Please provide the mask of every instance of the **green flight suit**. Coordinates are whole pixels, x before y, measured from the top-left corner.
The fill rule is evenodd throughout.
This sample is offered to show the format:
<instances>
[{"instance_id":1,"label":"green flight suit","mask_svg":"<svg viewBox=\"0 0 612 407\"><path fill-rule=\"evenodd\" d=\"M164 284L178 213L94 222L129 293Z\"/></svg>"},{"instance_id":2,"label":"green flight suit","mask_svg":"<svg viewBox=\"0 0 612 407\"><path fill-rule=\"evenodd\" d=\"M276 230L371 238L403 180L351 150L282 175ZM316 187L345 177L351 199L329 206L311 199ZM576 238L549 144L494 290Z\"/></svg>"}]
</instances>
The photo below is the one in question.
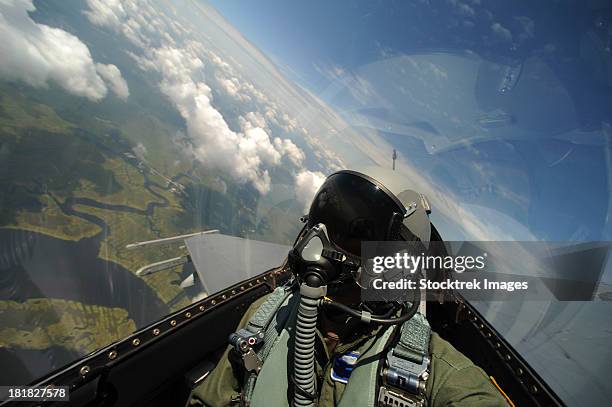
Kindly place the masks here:
<instances>
[{"instance_id":1,"label":"green flight suit","mask_svg":"<svg viewBox=\"0 0 612 407\"><path fill-rule=\"evenodd\" d=\"M426 385L426 397L428 401L428 407L450 406L457 407L467 406L508 407L508 403L481 368L475 365L449 343L432 331L430 343L431 362L430 367L431 372ZM193 406L215 407L232 405L231 401L239 398L242 384L236 378L228 358L229 345L218 364L205 381L196 388L191 402ZM325 356L317 358L316 373L322 384L319 392L318 407L338 406L346 384L331 380L332 357L325 348ZM370 332L345 343L341 343L334 349L334 354L342 354L348 351L360 351L367 346L366 341L376 332ZM238 329L244 327L254 313L268 296L264 296L253 303L243 316Z\"/></svg>"}]
</instances>

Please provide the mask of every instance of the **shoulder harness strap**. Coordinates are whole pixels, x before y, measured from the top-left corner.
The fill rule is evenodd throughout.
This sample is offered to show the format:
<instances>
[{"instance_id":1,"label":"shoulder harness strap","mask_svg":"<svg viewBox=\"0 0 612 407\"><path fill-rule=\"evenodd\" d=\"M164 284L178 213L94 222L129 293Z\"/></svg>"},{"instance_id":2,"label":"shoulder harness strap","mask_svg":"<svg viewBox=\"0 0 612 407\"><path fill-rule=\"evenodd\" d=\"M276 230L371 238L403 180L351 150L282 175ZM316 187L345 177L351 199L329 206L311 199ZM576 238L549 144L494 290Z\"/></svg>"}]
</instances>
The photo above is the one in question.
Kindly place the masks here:
<instances>
[{"instance_id":1,"label":"shoulder harness strap","mask_svg":"<svg viewBox=\"0 0 612 407\"><path fill-rule=\"evenodd\" d=\"M398 343L388 351L382 373L382 384L379 389L378 407L426 407L425 392L425 385L429 375L429 367L430 363L429 346L431 331L429 323L421 313L417 313L402 325Z\"/></svg>"},{"instance_id":2,"label":"shoulder harness strap","mask_svg":"<svg viewBox=\"0 0 612 407\"><path fill-rule=\"evenodd\" d=\"M243 388L242 405L248 405L254 388L257 376L270 351L278 338L279 334L278 326L283 326L286 321L277 321L273 325L272 322L281 306L288 301L293 293L294 285L285 285L275 289L253 315L248 322L245 327L230 335L229 340L234 349L241 357L243 367L245 371L245 382ZM290 313L284 313L286 317Z\"/></svg>"}]
</instances>

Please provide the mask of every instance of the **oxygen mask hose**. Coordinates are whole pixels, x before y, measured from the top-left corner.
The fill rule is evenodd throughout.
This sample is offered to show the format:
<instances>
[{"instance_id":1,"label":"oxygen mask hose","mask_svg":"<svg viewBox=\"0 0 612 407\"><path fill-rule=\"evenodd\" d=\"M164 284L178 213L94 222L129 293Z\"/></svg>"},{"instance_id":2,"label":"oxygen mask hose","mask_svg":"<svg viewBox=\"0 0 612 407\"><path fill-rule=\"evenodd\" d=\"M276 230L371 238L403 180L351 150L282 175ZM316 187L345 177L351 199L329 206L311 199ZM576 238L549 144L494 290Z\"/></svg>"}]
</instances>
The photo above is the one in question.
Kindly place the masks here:
<instances>
[{"instance_id":1,"label":"oxygen mask hose","mask_svg":"<svg viewBox=\"0 0 612 407\"><path fill-rule=\"evenodd\" d=\"M316 389L315 362L314 348L316 335L316 330L318 314L318 308L322 298L326 295L327 289L327 285L319 285L323 282L317 278L309 278L300 285L300 298L295 335L294 364L293 382L294 390L293 406L298 407L310 407L315 406L316 400Z\"/></svg>"}]
</instances>

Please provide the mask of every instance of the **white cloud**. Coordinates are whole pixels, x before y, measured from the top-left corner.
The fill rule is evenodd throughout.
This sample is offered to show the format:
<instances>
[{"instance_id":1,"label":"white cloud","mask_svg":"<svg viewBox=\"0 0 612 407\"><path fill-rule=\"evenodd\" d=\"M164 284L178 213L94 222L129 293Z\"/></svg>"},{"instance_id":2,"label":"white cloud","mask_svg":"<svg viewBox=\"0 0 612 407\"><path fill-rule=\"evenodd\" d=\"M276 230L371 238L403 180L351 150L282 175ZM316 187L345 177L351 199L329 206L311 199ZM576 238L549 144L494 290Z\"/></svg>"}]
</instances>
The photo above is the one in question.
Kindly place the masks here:
<instances>
[{"instance_id":1,"label":"white cloud","mask_svg":"<svg viewBox=\"0 0 612 407\"><path fill-rule=\"evenodd\" d=\"M165 81L170 82L175 82L194 83L190 76L203 67L203 62L196 54L186 49L182 49L173 47L164 46L159 48L155 48L150 51L150 58L155 69L159 71L163 76Z\"/></svg>"},{"instance_id":2,"label":"white cloud","mask_svg":"<svg viewBox=\"0 0 612 407\"><path fill-rule=\"evenodd\" d=\"M120 99L125 100L129 97L129 91L127 83L116 66L111 64L102 64L98 63L95 65L98 73L108 84L111 89Z\"/></svg>"},{"instance_id":3,"label":"white cloud","mask_svg":"<svg viewBox=\"0 0 612 407\"><path fill-rule=\"evenodd\" d=\"M250 182L261 194L268 193L270 186L270 178L266 167L279 165L283 156L287 156L296 165L303 160L303 153L289 140L276 138L273 142L267 131L260 125L265 123L263 116L250 111L242 121L242 132L232 131L221 113L213 106L211 89L205 82L194 81L203 65L203 61L191 50L165 47L150 51L153 64L163 77L160 88L175 105L186 122L188 133L193 141L193 154L206 166L224 171L240 182Z\"/></svg>"},{"instance_id":4,"label":"white cloud","mask_svg":"<svg viewBox=\"0 0 612 407\"><path fill-rule=\"evenodd\" d=\"M314 172L307 170L303 170L298 173L295 178L295 187L296 199L300 202L304 203L305 207L305 212L308 212L311 202L319 188L323 183L325 179L325 175L319 171Z\"/></svg>"},{"instance_id":5,"label":"white cloud","mask_svg":"<svg viewBox=\"0 0 612 407\"><path fill-rule=\"evenodd\" d=\"M282 140L278 137L274 139L274 144L276 148L282 155L287 157L296 167L301 167L305 158L303 151L296 146L291 140L287 139Z\"/></svg>"},{"instance_id":6,"label":"white cloud","mask_svg":"<svg viewBox=\"0 0 612 407\"><path fill-rule=\"evenodd\" d=\"M474 17L476 13L473 7L461 1L457 0L449 0L449 3L455 7L458 11L462 15L470 17ZM473 5L477 5L480 3L478 2L472 2Z\"/></svg>"},{"instance_id":7,"label":"white cloud","mask_svg":"<svg viewBox=\"0 0 612 407\"><path fill-rule=\"evenodd\" d=\"M223 170L229 173L236 179L243 182L250 181L260 193L265 193L269 190L270 180L268 172L262 169L262 159L257 153L270 153L271 146L268 135L255 130L242 135L231 130L221 114L211 104L210 88L204 83L194 83L188 76L181 81L171 81L165 78L162 84L161 89L177 107L186 122L188 132L194 143L194 152L197 158L206 166ZM275 161L273 152L266 157L267 161Z\"/></svg>"},{"instance_id":8,"label":"white cloud","mask_svg":"<svg viewBox=\"0 0 612 407\"><path fill-rule=\"evenodd\" d=\"M535 22L528 17L524 16L519 16L514 18L521 26L522 30L518 36L521 41L525 41L525 40L533 38L535 34Z\"/></svg>"},{"instance_id":9,"label":"white cloud","mask_svg":"<svg viewBox=\"0 0 612 407\"><path fill-rule=\"evenodd\" d=\"M206 49L205 53L213 64L222 70L230 74L233 74L234 72L230 65L226 62L221 59L217 54L212 51Z\"/></svg>"},{"instance_id":10,"label":"white cloud","mask_svg":"<svg viewBox=\"0 0 612 407\"><path fill-rule=\"evenodd\" d=\"M269 191L271 182L268 169L275 166L285 165L301 173L295 180L300 182L298 195L302 200L323 177L321 173L306 171L302 168L305 158L304 152L290 139L276 136L272 131L281 128L288 132L300 132L303 128L293 115L285 113L249 80L239 71L240 65L231 58L225 60L209 47L205 47L201 39L184 35L180 42L164 36L162 32L183 33L183 27L152 8L148 2L137 0L117 1L87 0L90 9L85 12L91 23L108 28L130 40L137 48L126 51L142 70L158 72L161 76L159 88L176 107L185 121L189 142L179 137L174 142L208 168L223 171L239 183L251 183L262 195ZM227 113L236 114L240 129L230 128L231 117L225 117L215 103L216 94L211 88L224 94L239 102L234 104L238 112ZM143 14L149 23L145 24L139 14ZM248 106L248 110L240 112L241 106ZM333 74L340 75L341 71L335 69Z\"/></svg>"},{"instance_id":11,"label":"white cloud","mask_svg":"<svg viewBox=\"0 0 612 407\"><path fill-rule=\"evenodd\" d=\"M115 31L121 33L131 42L136 46L143 47L148 43L147 36L143 33L142 26L146 27L153 23L157 23L157 21L150 21L142 20L143 17L140 12L131 14L129 12L135 10L143 10L143 4L137 4L133 1L107 0L86 0L90 9L83 12L94 25L110 27ZM141 22L139 22L132 16L140 14Z\"/></svg>"},{"instance_id":12,"label":"white cloud","mask_svg":"<svg viewBox=\"0 0 612 407\"><path fill-rule=\"evenodd\" d=\"M251 155L258 158L262 162L269 165L279 165L281 158L281 154L271 142L269 135L265 130L259 127L249 127L244 132L244 137L239 141L241 150L247 155Z\"/></svg>"},{"instance_id":13,"label":"white cloud","mask_svg":"<svg viewBox=\"0 0 612 407\"><path fill-rule=\"evenodd\" d=\"M238 93L238 88L237 81L236 79L232 80L233 79L220 78L219 83L226 92L231 96L236 96Z\"/></svg>"},{"instance_id":14,"label":"white cloud","mask_svg":"<svg viewBox=\"0 0 612 407\"><path fill-rule=\"evenodd\" d=\"M246 121L247 119L253 126L257 127L266 128L267 124L265 118L258 112L250 111L252 112L248 112L244 117Z\"/></svg>"},{"instance_id":15,"label":"white cloud","mask_svg":"<svg viewBox=\"0 0 612 407\"><path fill-rule=\"evenodd\" d=\"M224 195L227 193L227 184L223 180L218 177L213 180L211 184L211 188L219 192Z\"/></svg>"},{"instance_id":16,"label":"white cloud","mask_svg":"<svg viewBox=\"0 0 612 407\"><path fill-rule=\"evenodd\" d=\"M204 55L206 62L212 63L217 69L215 76L216 81L219 86L227 95L240 102L246 102L255 100L261 104L269 104L269 101L265 94L260 91L250 82L239 75L233 67L212 51L204 49L201 44L191 41L191 48Z\"/></svg>"},{"instance_id":17,"label":"white cloud","mask_svg":"<svg viewBox=\"0 0 612 407\"><path fill-rule=\"evenodd\" d=\"M130 51L125 51L126 54L133 60L134 60L139 68L144 71L151 71L156 70L156 67L153 62L149 59L143 56L138 55Z\"/></svg>"},{"instance_id":18,"label":"white cloud","mask_svg":"<svg viewBox=\"0 0 612 407\"><path fill-rule=\"evenodd\" d=\"M141 143L139 143L132 149L134 153L139 159L143 160L147 154L147 148Z\"/></svg>"},{"instance_id":19,"label":"white cloud","mask_svg":"<svg viewBox=\"0 0 612 407\"><path fill-rule=\"evenodd\" d=\"M467 16L471 16L471 17L475 16L475 12L473 8L466 4L459 4L458 6L459 12Z\"/></svg>"},{"instance_id":20,"label":"white cloud","mask_svg":"<svg viewBox=\"0 0 612 407\"><path fill-rule=\"evenodd\" d=\"M511 41L512 39L512 33L506 28L499 23L497 22L496 22L491 25L491 29L496 36L501 39L507 41Z\"/></svg>"},{"instance_id":21,"label":"white cloud","mask_svg":"<svg viewBox=\"0 0 612 407\"><path fill-rule=\"evenodd\" d=\"M258 101L258 102L263 104L268 103L268 99L265 95L265 94L258 90L255 86L248 82L245 81L241 83L241 87L242 91L246 93Z\"/></svg>"},{"instance_id":22,"label":"white cloud","mask_svg":"<svg viewBox=\"0 0 612 407\"><path fill-rule=\"evenodd\" d=\"M86 10L84 13L89 19L93 23L100 26L105 26L118 27L122 25L127 16L127 14L120 0L108 0L104 1L94 0L87 0L90 10Z\"/></svg>"},{"instance_id":23,"label":"white cloud","mask_svg":"<svg viewBox=\"0 0 612 407\"><path fill-rule=\"evenodd\" d=\"M217 83L225 92L229 96L238 101L242 102L246 102L251 100L250 96L244 92L245 86L241 83L239 79L235 77L228 78L218 74L216 75Z\"/></svg>"},{"instance_id":24,"label":"white cloud","mask_svg":"<svg viewBox=\"0 0 612 407\"><path fill-rule=\"evenodd\" d=\"M31 0L0 1L0 56L0 76L13 80L21 80L35 87L46 87L49 81L53 81L70 93L96 101L106 96L107 88L102 78L98 73L88 47L75 36L63 30L36 23L27 14L35 10ZM113 74L112 88L120 82L121 75L118 69Z\"/></svg>"}]
</instances>

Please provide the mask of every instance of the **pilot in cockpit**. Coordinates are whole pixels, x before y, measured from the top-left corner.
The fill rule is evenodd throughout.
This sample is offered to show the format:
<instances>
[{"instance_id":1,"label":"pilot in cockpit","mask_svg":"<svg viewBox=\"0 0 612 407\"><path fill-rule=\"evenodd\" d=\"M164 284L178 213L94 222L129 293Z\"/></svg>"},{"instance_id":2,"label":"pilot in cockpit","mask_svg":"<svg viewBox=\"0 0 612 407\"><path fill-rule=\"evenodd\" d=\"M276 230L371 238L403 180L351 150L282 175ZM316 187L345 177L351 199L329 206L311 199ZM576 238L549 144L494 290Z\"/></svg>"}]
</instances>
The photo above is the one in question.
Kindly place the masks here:
<instances>
[{"instance_id":1,"label":"pilot in cockpit","mask_svg":"<svg viewBox=\"0 0 612 407\"><path fill-rule=\"evenodd\" d=\"M313 200L305 225L288 257L288 264L294 276L290 282L253 303L244 315L219 363L194 393L192 405L217 406L240 405L256 407L293 406L506 406L510 403L483 370L430 329L428 321L419 310L420 297L404 303L397 302L377 303L362 301L360 279L361 243L365 241L392 241L429 242L432 236L427 199L414 191L400 187L393 174L380 169L368 175L352 171L340 171L328 177Z\"/></svg>"}]
</instances>

